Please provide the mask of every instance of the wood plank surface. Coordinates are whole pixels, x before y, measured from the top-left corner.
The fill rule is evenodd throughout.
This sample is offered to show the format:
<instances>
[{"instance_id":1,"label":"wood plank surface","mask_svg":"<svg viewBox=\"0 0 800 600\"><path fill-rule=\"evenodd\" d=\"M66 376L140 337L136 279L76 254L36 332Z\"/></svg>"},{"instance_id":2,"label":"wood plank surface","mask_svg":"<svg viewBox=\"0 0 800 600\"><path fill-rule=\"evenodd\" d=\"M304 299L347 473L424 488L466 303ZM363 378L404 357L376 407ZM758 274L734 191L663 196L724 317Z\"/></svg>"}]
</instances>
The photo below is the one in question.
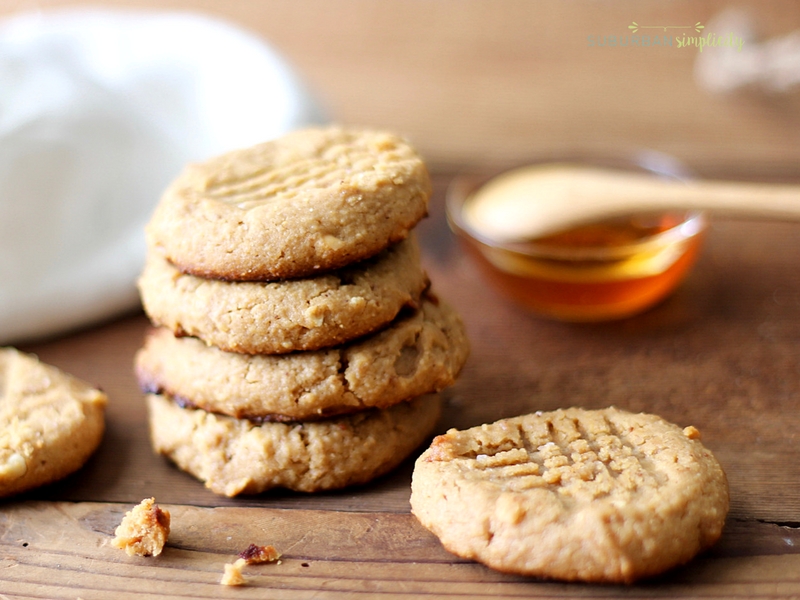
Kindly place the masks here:
<instances>
[{"instance_id":1,"label":"wood plank surface","mask_svg":"<svg viewBox=\"0 0 800 600\"><path fill-rule=\"evenodd\" d=\"M485 284L446 226L442 201L450 176L437 176L431 216L419 228L425 262L438 293L456 306L466 320L473 351L458 383L444 394L448 404L438 428L466 427L512 415L572 405L599 407L612 404L628 409L654 412L682 425L694 424L725 467L731 486L731 513L722 539L709 553L657 579L628 587L571 585L500 574L450 555L412 516L408 504L411 460L384 478L360 488L310 495L279 491L233 499L218 497L150 451L143 403L130 367L148 323L139 313L84 331L22 348L103 387L109 392L108 432L99 451L82 471L62 482L4 502L0 511L0 593L10 598L98 598L265 597L275 598L346 597L687 597L790 597L800 595L800 452L798 446L800 383L800 279L796 268L800 245L797 225L715 220L696 268L675 295L646 314L613 324L575 325L541 319L510 303ZM125 510L149 495L172 510L174 530L164 554L156 559L130 558L107 544ZM224 565L250 543L273 543L285 556L280 564L249 568L246 588L227 589L218 584Z\"/></svg>"},{"instance_id":2,"label":"wood plank surface","mask_svg":"<svg viewBox=\"0 0 800 600\"><path fill-rule=\"evenodd\" d=\"M131 367L149 322L139 311L59 338L21 345L42 359L101 387L111 396L103 445L82 470L61 482L0 503L0 598L476 598L497 597L534 598L800 598L800 319L800 227L791 224L714 220L696 267L676 294L646 314L610 324L574 325L544 320L507 301L485 282L447 227L443 205L447 186L459 171L511 164L566 149L615 154L643 146L672 153L704 176L800 182L800 91L769 95L752 90L723 97L700 89L692 76L696 53L664 48L648 52L587 48L586 36L624 32L628 23L706 22L730 5L746 9L764 40L800 30L800 13L794 0L759 3L754 0L616 0L609 2L496 0L389 0L226 2L211 0L103 0L101 6L197 10L247 27L275 46L299 72L334 120L391 128L407 134L428 159L436 179L430 216L419 228L425 263L437 292L464 315L473 351L457 384L445 392L446 408L437 429L463 428L509 416L566 406L608 406L653 412L679 424L696 426L728 472L732 510L720 542L706 554L656 579L627 587L566 584L505 575L451 555L409 514L411 459L387 476L359 488L309 495L280 491L233 499L217 496L150 450L144 403ZM166 550L159 558L131 558L108 544L125 510L149 495L173 512L173 531ZM248 568L245 588L219 586L224 564L250 543L274 544L283 554L281 563ZM0 15L80 5L78 0L0 0Z\"/></svg>"},{"instance_id":3,"label":"wood plank surface","mask_svg":"<svg viewBox=\"0 0 800 600\"><path fill-rule=\"evenodd\" d=\"M169 545L159 557L130 557L109 545L114 529L124 513L123 506L104 503L25 503L16 504L0 513L0 570L5 597L101 599L111 597L152 598L263 598L267 591L270 598L341 598L365 595L387 598L430 597L467 598L508 597L545 598L588 597L654 598L659 597L779 597L800 587L800 555L768 552L754 555L759 539L772 537L766 526L730 527L720 548L665 576L637 586L598 586L544 582L498 573L477 564L451 557L409 514L342 513L304 509L245 508L207 508L166 505L174 522ZM218 584L226 564L251 543L272 544L283 554L279 563L245 567L246 586L232 589ZM735 537L752 546L746 557L734 551Z\"/></svg>"}]
</instances>

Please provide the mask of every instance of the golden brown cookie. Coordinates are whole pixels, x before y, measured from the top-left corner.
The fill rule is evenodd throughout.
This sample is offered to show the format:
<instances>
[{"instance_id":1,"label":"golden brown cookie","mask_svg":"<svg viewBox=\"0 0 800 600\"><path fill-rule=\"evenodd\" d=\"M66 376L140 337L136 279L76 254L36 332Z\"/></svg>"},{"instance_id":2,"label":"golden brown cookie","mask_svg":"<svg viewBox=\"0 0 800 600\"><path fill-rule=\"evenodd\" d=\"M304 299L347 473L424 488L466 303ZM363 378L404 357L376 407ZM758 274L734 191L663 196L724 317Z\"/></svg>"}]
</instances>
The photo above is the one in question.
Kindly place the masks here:
<instances>
[{"instance_id":1,"label":"golden brown cookie","mask_svg":"<svg viewBox=\"0 0 800 600\"><path fill-rule=\"evenodd\" d=\"M481 562L500 571L557 579L599 582L628 582L654 575L685 562L714 543L721 534L729 505L727 479L715 457L698 441L699 434L693 426L682 429L654 415L630 413L613 408L592 411L574 408L505 419L463 431L451 430L436 439L418 459L413 473L411 503L413 513L452 553Z\"/></svg>"},{"instance_id":2,"label":"golden brown cookie","mask_svg":"<svg viewBox=\"0 0 800 600\"><path fill-rule=\"evenodd\" d=\"M403 307L416 305L429 280L421 264L418 244L413 236L371 258L335 271L307 278L273 282L229 282L186 275L158 255L151 253L138 284L145 310L153 322L168 328L178 335L190 335L223 349L234 352L275 354L301 350L313 350L338 344L371 332L393 320Z\"/></svg>"},{"instance_id":3,"label":"golden brown cookie","mask_svg":"<svg viewBox=\"0 0 800 600\"><path fill-rule=\"evenodd\" d=\"M79 469L99 445L104 431L104 411L107 401L105 394L86 383L13 348L1 348L0 353L0 496L8 496L61 479Z\"/></svg>"},{"instance_id":4,"label":"golden brown cookie","mask_svg":"<svg viewBox=\"0 0 800 600\"><path fill-rule=\"evenodd\" d=\"M206 487L219 494L229 496L258 493L270 488L279 487L306 492L329 490L364 483L394 468L430 435L440 414L441 402L437 395L425 396L381 410L373 409L315 422L276 423L257 424L247 420L217 415L200 410L180 407L166 395L147 395L152 444L155 451L168 457L184 470L205 482Z\"/></svg>"},{"instance_id":5,"label":"golden brown cookie","mask_svg":"<svg viewBox=\"0 0 800 600\"><path fill-rule=\"evenodd\" d=\"M148 246L156 248L182 271L205 277L235 280L264 280L306 276L340 267L371 256L404 237L426 213L432 186L424 162L406 141L390 133L332 127L301 130L272 141L219 156L204 163L189 166L165 192L147 227Z\"/></svg>"},{"instance_id":6,"label":"golden brown cookie","mask_svg":"<svg viewBox=\"0 0 800 600\"><path fill-rule=\"evenodd\" d=\"M143 390L155 393L165 392L187 405L240 418L282 421L314 419L374 407L384 408L420 395L439 391L452 384L467 358L469 347L463 323L452 308L427 295L420 309L397 320L380 332L345 345L323 350L282 355L248 355L221 351L194 338L177 338L164 328L151 330L136 358L136 374Z\"/></svg>"}]
</instances>

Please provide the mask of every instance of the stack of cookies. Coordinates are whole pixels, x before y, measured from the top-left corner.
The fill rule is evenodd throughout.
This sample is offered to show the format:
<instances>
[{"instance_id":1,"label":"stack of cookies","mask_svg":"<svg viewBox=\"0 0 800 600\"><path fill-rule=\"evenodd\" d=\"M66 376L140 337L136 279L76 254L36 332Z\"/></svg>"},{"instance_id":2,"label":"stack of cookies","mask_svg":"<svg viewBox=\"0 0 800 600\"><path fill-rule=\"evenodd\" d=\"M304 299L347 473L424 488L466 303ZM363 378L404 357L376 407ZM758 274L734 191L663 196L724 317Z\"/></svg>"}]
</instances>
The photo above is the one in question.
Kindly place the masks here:
<instances>
[{"instance_id":1,"label":"stack of cookies","mask_svg":"<svg viewBox=\"0 0 800 600\"><path fill-rule=\"evenodd\" d=\"M459 315L432 294L412 228L426 215L431 184L423 161L404 140L385 132L324 128L300 131L187 168L165 192L147 228L148 259L138 284L144 308L154 325L136 359L136 374L147 398L153 447L216 492L229 496L280 487L303 491L333 489L365 482L394 468L432 433L441 410L437 392L452 383L466 360L469 347Z\"/></svg>"}]
</instances>

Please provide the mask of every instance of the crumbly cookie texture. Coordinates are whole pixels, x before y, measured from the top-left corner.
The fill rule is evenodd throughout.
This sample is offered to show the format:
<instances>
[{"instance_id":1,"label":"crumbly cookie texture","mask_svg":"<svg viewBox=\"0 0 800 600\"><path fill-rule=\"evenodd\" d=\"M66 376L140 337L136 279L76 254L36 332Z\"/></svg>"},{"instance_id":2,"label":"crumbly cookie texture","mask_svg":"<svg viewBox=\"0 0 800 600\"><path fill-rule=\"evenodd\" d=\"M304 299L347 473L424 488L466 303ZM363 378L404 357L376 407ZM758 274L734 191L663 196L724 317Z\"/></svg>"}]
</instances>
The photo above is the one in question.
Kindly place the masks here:
<instances>
[{"instance_id":1,"label":"crumbly cookie texture","mask_svg":"<svg viewBox=\"0 0 800 600\"><path fill-rule=\"evenodd\" d=\"M240 280L262 280L304 276L336 268L376 254L385 247L406 237L415 224L426 215L432 186L423 160L405 140L388 132L333 127L304 129L256 146L232 152L199 164L189 166L165 192L146 229L149 247L157 248L183 271L206 277Z\"/></svg>"},{"instance_id":2,"label":"crumbly cookie texture","mask_svg":"<svg viewBox=\"0 0 800 600\"><path fill-rule=\"evenodd\" d=\"M101 441L104 429L104 410L107 403L107 396L87 383L41 362L34 356L22 353L13 348L1 348L0 353L0 496L13 495L62 478L79 469L95 450Z\"/></svg>"},{"instance_id":3,"label":"crumbly cookie texture","mask_svg":"<svg viewBox=\"0 0 800 600\"><path fill-rule=\"evenodd\" d=\"M279 561L281 555L272 545L264 546L260 546L252 543L248 548L241 552L235 562L224 564L224 572L219 584L230 586L237 586L244 585L246 582L243 571L244 567L248 565L255 565Z\"/></svg>"},{"instance_id":4,"label":"crumbly cookie texture","mask_svg":"<svg viewBox=\"0 0 800 600\"><path fill-rule=\"evenodd\" d=\"M255 565L279 561L281 554L273 545L264 545L250 544L246 549L239 553L239 560L243 560L248 565Z\"/></svg>"},{"instance_id":5,"label":"crumbly cookie texture","mask_svg":"<svg viewBox=\"0 0 800 600\"><path fill-rule=\"evenodd\" d=\"M233 352L275 354L303 350L313 350L342 343L370 332L391 322L404 306L416 306L422 292L429 286L429 279L420 262L420 249L413 237L384 250L377 256L339 270L307 278L275 282L231 282L207 279L184 274L157 254L151 252L139 281L139 288L144 308L153 322L171 329L176 334L198 337L208 344Z\"/></svg>"},{"instance_id":6,"label":"crumbly cookie texture","mask_svg":"<svg viewBox=\"0 0 800 600\"><path fill-rule=\"evenodd\" d=\"M150 330L136 358L137 377L144 391L155 393L165 392L183 404L234 417L278 421L318 419L372 407L384 408L421 395L440 391L453 384L468 356L469 346L463 323L454 310L431 295L426 295L419 310L401 318L380 332L337 348L284 355L248 355L221 351L194 338L177 338L164 328Z\"/></svg>"},{"instance_id":7,"label":"crumbly cookie texture","mask_svg":"<svg viewBox=\"0 0 800 600\"><path fill-rule=\"evenodd\" d=\"M147 395L152 445L155 451L168 457L184 470L205 482L206 487L219 494L229 496L258 493L275 486L306 492L335 489L366 482L394 468L430 435L440 414L441 402L438 396L426 396L382 410L374 409L317 422L277 423L256 424L250 421L212 414L202 410L182 408L165 395Z\"/></svg>"},{"instance_id":8,"label":"crumbly cookie texture","mask_svg":"<svg viewBox=\"0 0 800 600\"><path fill-rule=\"evenodd\" d=\"M243 569L246 564L244 559L239 558L232 563L226 563L224 566L224 571L220 583L221 585L230 586L240 586L245 584L245 579L243 573Z\"/></svg>"},{"instance_id":9,"label":"crumbly cookie texture","mask_svg":"<svg viewBox=\"0 0 800 600\"><path fill-rule=\"evenodd\" d=\"M115 537L111 542L114 547L125 550L129 556L158 556L162 551L168 539L171 519L170 513L157 505L154 498L147 498L127 513L115 531Z\"/></svg>"},{"instance_id":10,"label":"crumbly cookie texture","mask_svg":"<svg viewBox=\"0 0 800 600\"><path fill-rule=\"evenodd\" d=\"M574 408L507 419L463 431L451 430L436 439L417 460L413 475L411 500L412 510L421 523L437 535L448 550L501 571L556 579L598 582L628 582L658 574L684 562L710 546L720 537L729 505L727 479L714 455L701 444L696 428L682 429L654 415L628 413L614 408L591 410Z\"/></svg>"}]
</instances>

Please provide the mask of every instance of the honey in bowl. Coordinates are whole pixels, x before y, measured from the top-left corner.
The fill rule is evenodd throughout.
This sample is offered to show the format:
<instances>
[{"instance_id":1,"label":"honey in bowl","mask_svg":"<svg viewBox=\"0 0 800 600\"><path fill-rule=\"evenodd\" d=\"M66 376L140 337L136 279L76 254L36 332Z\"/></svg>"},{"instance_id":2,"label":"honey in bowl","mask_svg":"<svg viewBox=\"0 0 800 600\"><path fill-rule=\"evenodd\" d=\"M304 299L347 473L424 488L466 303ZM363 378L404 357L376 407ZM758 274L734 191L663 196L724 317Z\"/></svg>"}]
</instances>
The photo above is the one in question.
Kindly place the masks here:
<instances>
[{"instance_id":1,"label":"honey in bowl","mask_svg":"<svg viewBox=\"0 0 800 600\"><path fill-rule=\"evenodd\" d=\"M698 254L705 225L703 213L681 212L627 216L584 225L536 239L509 242L493 240L480 230L480 224L469 220L470 203L485 199L478 196L482 186L463 178L453 185L448 196L448 217L451 227L464 242L467 251L490 282L511 298L540 314L567 321L597 321L625 318L650 308L670 294L686 276ZM524 169L519 172L520 177L527 176Z\"/></svg>"}]
</instances>

